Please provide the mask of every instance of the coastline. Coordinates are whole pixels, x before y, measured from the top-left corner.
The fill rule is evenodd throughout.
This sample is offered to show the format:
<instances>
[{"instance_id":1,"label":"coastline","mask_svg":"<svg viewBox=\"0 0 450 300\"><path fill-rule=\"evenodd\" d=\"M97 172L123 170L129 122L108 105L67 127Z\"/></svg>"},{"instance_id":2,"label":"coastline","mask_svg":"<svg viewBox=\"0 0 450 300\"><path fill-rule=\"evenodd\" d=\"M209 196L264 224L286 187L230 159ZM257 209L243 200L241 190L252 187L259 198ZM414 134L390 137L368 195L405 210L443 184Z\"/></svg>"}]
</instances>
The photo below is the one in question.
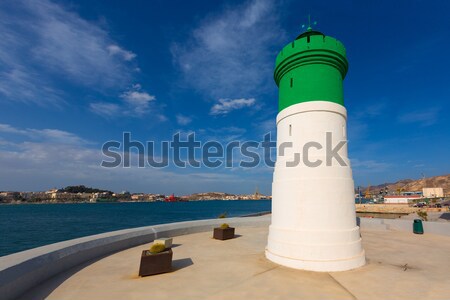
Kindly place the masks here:
<instances>
[{"instance_id":1,"label":"coastline","mask_svg":"<svg viewBox=\"0 0 450 300\"><path fill-rule=\"evenodd\" d=\"M149 201L131 200L123 201L119 200L115 201L58 201L48 200L36 202L17 201L9 202L4 203L0 202L0 205L16 205L39 204L98 204L121 203L165 203L192 202L215 201L270 201L270 199L260 199L256 200L252 199L204 199L200 200L196 200L178 201L173 202L161 201Z\"/></svg>"}]
</instances>

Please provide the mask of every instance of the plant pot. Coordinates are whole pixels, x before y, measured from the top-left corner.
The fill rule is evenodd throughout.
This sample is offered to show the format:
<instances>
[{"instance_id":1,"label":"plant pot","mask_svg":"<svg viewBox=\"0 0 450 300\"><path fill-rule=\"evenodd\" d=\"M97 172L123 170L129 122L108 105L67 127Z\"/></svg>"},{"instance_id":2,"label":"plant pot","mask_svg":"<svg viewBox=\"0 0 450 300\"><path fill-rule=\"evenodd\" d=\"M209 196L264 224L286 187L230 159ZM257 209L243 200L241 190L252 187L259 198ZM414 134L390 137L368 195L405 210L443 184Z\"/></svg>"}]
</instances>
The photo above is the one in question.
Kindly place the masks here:
<instances>
[{"instance_id":1,"label":"plant pot","mask_svg":"<svg viewBox=\"0 0 450 300\"><path fill-rule=\"evenodd\" d=\"M221 240L225 240L234 238L235 234L235 228L231 227L223 229L224 228L214 228L213 238L216 239Z\"/></svg>"},{"instance_id":2,"label":"plant pot","mask_svg":"<svg viewBox=\"0 0 450 300\"><path fill-rule=\"evenodd\" d=\"M142 252L139 271L139 276L146 276L163 273L170 272L171 270L173 253L171 249L168 249L160 253L154 254L150 254L148 250L143 250Z\"/></svg>"}]
</instances>

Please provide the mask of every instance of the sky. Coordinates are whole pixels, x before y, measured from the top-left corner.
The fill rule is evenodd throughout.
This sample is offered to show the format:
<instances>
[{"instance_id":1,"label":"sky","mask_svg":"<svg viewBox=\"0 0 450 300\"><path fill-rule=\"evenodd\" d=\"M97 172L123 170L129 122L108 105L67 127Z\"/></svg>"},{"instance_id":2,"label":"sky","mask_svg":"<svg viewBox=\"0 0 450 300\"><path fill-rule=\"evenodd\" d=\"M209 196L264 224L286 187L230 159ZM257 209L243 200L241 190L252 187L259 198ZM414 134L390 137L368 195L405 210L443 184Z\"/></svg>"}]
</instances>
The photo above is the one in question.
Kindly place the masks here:
<instances>
[{"instance_id":1,"label":"sky","mask_svg":"<svg viewBox=\"0 0 450 300\"><path fill-rule=\"evenodd\" d=\"M118 1L6 0L0 2L0 190L38 191L78 184L115 191L186 194L213 191L252 194L258 186L261 193L271 194L272 168L261 164L255 168L225 168L189 167L141 168L135 163L128 167L105 168L100 165L105 157L100 150L107 141L122 141L124 132L129 132L134 141L159 143L170 140L178 132L184 139L191 132L201 141L261 141L265 133L270 132L275 138L278 92L272 76L276 54L300 33L309 13L317 24L315 28L342 41L347 49L349 71L344 81L344 99L348 114L348 145L355 185L367 186L409 178L415 179L450 173L450 123L448 118L450 109L450 59L448 53L450 46L450 1L273 1L269 0L229 1ZM138 159L137 151L131 151L134 162ZM155 158L163 155L155 149Z\"/></svg>"}]
</instances>

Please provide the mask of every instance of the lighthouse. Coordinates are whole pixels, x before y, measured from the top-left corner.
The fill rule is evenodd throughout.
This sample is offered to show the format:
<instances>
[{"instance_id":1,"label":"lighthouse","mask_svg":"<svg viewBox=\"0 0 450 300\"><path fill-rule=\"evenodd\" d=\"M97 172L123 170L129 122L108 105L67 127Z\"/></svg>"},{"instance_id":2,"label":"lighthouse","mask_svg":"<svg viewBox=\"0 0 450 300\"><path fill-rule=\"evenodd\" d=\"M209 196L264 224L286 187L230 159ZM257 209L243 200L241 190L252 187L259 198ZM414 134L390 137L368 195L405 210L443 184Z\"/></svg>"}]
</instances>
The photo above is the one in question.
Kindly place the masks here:
<instances>
[{"instance_id":1,"label":"lighthouse","mask_svg":"<svg viewBox=\"0 0 450 300\"><path fill-rule=\"evenodd\" d=\"M277 158L273 175L272 196L272 217L265 256L273 262L292 268L324 272L349 270L365 265L365 253L362 247L359 227L356 223L354 184L347 148L347 112L344 106L343 84L348 68L345 46L339 41L310 27L282 49L277 56L274 77L275 81L279 88L279 112L277 116Z\"/></svg>"}]
</instances>

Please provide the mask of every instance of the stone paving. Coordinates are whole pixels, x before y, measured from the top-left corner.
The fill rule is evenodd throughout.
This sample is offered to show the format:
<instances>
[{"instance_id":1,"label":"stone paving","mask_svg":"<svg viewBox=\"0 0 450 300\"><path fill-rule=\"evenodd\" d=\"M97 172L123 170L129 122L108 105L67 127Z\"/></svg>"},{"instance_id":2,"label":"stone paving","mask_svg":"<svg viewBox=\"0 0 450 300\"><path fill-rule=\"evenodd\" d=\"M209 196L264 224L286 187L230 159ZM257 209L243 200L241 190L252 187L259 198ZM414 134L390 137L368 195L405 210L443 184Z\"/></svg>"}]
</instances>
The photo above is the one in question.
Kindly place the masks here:
<instances>
[{"instance_id":1,"label":"stone paving","mask_svg":"<svg viewBox=\"0 0 450 300\"><path fill-rule=\"evenodd\" d=\"M267 227L236 228L237 238L225 241L212 240L212 233L200 233L175 237L173 272L141 278L137 276L141 251L150 247L150 244L135 247L78 267L57 276L24 295L21 299L53 299L57 300L76 299L131 299L196 299L340 299L450 299L450 237L429 234L421 235L396 231L386 231L362 230L363 244L368 262L364 267L346 272L320 273L296 270L276 265L265 259L264 252L268 231Z\"/></svg>"}]
</instances>

